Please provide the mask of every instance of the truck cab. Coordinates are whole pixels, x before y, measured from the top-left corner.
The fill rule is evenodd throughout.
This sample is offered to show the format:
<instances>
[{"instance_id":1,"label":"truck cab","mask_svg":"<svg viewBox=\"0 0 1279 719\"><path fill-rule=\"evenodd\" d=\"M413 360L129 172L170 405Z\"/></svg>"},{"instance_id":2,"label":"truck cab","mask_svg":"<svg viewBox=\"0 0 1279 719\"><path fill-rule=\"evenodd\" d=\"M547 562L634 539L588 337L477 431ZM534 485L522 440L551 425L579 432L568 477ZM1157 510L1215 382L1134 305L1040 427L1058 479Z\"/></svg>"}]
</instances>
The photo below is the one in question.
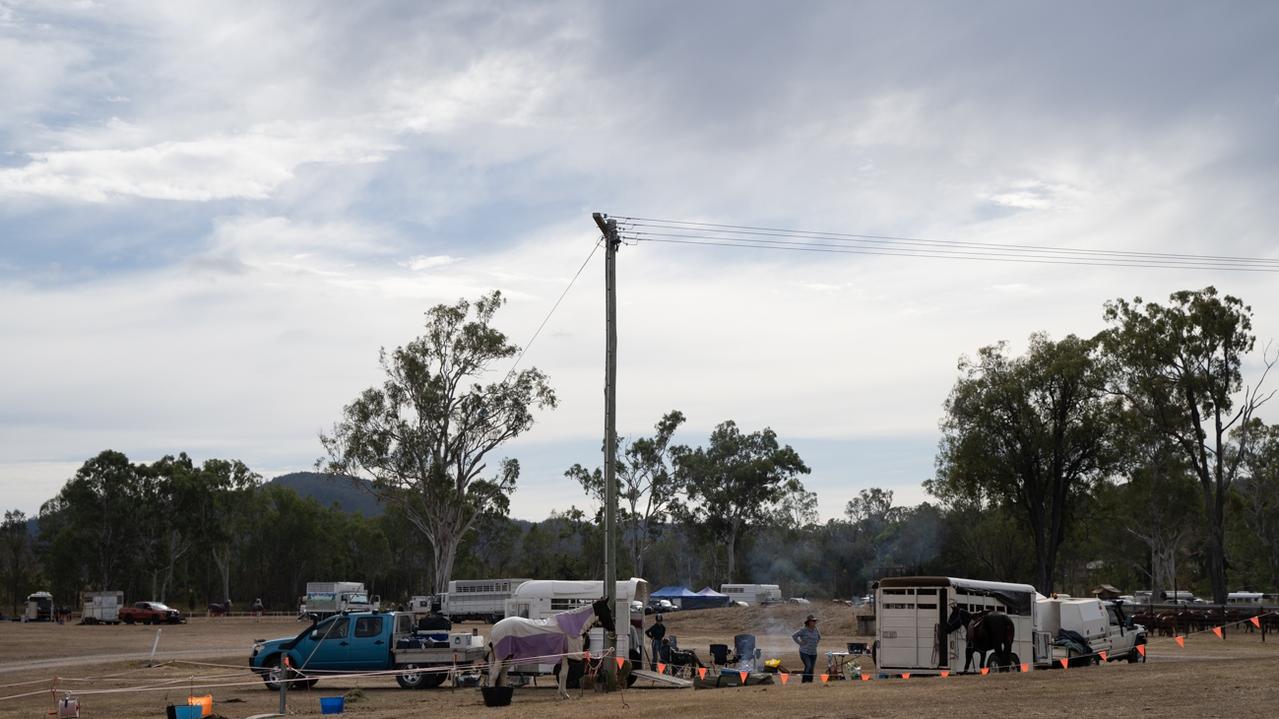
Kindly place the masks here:
<instances>
[{"instance_id":1,"label":"truck cab","mask_svg":"<svg viewBox=\"0 0 1279 719\"><path fill-rule=\"evenodd\" d=\"M1134 624L1124 611L1122 603L1107 602L1097 599L1055 598L1040 599L1036 603L1035 629L1036 633L1036 658L1052 666L1064 659L1070 664L1101 663L1100 654L1105 651L1107 661L1123 659L1135 662L1142 658L1136 647L1146 643L1146 633L1144 627Z\"/></svg>"}]
</instances>

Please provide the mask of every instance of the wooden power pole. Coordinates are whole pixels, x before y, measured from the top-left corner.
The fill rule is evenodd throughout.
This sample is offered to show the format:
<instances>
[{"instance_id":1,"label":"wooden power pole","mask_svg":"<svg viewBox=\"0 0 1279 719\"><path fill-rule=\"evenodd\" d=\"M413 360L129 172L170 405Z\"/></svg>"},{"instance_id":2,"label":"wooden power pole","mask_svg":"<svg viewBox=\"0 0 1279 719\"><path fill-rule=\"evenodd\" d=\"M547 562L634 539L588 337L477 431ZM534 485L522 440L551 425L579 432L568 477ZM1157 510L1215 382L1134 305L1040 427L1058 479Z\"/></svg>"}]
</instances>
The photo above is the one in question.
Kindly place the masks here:
<instances>
[{"instance_id":1,"label":"wooden power pole","mask_svg":"<svg viewBox=\"0 0 1279 719\"><path fill-rule=\"evenodd\" d=\"M605 400L604 474L604 589L610 608L616 616L617 557L616 534L617 498L615 489L616 435L616 283L615 269L617 248L620 244L616 221L597 211L592 216L604 236L605 248L606 333ZM606 676L605 686L611 688L617 686L616 663L617 633L606 631L604 669ZM629 627L629 609L625 617L614 616L615 629L621 626L624 618Z\"/></svg>"}]
</instances>

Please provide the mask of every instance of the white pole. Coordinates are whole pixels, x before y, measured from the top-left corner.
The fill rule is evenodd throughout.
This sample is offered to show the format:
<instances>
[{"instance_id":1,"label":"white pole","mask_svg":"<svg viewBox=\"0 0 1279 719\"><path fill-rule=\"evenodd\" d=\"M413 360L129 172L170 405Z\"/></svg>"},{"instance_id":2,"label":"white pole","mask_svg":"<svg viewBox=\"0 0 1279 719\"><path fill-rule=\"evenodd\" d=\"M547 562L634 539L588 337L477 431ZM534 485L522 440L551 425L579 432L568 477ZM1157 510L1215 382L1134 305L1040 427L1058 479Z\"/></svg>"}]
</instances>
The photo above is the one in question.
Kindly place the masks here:
<instances>
[{"instance_id":1,"label":"white pole","mask_svg":"<svg viewBox=\"0 0 1279 719\"><path fill-rule=\"evenodd\" d=\"M153 666L155 662L155 656L161 636L162 628L157 628L157 630L150 657L149 665Z\"/></svg>"}]
</instances>

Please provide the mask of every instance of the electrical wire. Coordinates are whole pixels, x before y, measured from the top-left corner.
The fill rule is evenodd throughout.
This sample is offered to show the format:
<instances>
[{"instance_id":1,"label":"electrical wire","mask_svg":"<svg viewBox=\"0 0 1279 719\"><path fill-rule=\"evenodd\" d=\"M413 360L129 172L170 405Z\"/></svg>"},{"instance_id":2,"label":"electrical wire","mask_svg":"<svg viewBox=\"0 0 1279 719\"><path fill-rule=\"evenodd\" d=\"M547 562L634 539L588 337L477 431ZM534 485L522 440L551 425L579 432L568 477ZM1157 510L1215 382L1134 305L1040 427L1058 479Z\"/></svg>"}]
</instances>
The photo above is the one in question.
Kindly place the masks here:
<instances>
[{"instance_id":1,"label":"electrical wire","mask_svg":"<svg viewBox=\"0 0 1279 719\"><path fill-rule=\"evenodd\" d=\"M586 267L604 240L602 235L593 246L590 252L543 320L536 330L522 349L505 377L509 378L513 374L529 349L536 340L553 315Z\"/></svg>"},{"instance_id":2,"label":"electrical wire","mask_svg":"<svg viewBox=\"0 0 1279 719\"><path fill-rule=\"evenodd\" d=\"M635 242L657 242L676 244L848 254L894 256L1089 266L1218 270L1248 272L1279 272L1279 259L1216 255L1099 250L1046 246L933 240L921 238L832 232L789 230L778 228L623 216L618 218L622 237Z\"/></svg>"}]
</instances>

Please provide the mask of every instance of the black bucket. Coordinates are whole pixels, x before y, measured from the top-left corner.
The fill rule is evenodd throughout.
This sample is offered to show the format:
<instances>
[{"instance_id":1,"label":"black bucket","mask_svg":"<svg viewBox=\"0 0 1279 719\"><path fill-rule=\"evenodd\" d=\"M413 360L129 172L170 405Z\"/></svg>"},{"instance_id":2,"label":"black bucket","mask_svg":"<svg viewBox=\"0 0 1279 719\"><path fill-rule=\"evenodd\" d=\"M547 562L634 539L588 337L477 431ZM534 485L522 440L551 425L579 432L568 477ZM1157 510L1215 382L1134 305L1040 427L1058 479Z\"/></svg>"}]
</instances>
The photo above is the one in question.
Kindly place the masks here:
<instances>
[{"instance_id":1,"label":"black bucket","mask_svg":"<svg viewBox=\"0 0 1279 719\"><path fill-rule=\"evenodd\" d=\"M509 706L511 702L514 688L510 686L499 686L495 687L481 687L481 690L485 706L492 707L498 707Z\"/></svg>"}]
</instances>

